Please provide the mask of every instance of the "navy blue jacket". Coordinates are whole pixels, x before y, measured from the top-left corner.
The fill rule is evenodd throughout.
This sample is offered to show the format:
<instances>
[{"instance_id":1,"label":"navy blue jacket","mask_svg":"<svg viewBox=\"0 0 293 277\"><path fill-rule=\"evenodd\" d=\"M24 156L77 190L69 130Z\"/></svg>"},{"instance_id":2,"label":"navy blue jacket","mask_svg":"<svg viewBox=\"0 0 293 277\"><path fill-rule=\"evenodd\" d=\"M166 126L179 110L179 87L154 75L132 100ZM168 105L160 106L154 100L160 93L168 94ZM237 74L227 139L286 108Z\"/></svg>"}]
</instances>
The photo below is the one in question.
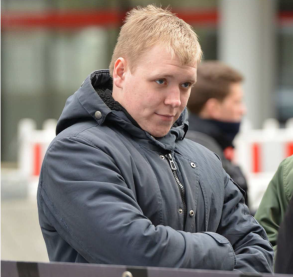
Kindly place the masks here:
<instances>
[{"instance_id":1,"label":"navy blue jacket","mask_svg":"<svg viewBox=\"0 0 293 277\"><path fill-rule=\"evenodd\" d=\"M250 214L244 202L242 193L222 168L221 162L216 155L202 146L184 138L188 126L184 112L166 136L157 140L133 123L123 111L111 110L98 95L97 90L104 91L112 88L112 80L107 69L92 73L78 91L68 99L57 126L57 136L51 144L45 156L40 177L38 197L39 221L51 261L74 262L87 262L91 263L190 268L197 269L239 270L247 272L271 272L273 251L268 241L264 230Z\"/></svg>"}]
</instances>

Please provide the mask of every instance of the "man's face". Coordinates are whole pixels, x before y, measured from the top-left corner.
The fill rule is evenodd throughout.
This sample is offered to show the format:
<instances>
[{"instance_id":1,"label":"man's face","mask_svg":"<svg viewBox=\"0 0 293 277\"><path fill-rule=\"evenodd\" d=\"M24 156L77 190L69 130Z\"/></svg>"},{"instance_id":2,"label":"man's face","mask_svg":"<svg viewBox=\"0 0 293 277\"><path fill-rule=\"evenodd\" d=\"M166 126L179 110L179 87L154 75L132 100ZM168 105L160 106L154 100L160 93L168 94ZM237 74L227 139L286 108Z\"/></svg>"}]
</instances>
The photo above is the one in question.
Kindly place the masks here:
<instances>
[{"instance_id":1,"label":"man's face","mask_svg":"<svg viewBox=\"0 0 293 277\"><path fill-rule=\"evenodd\" d=\"M166 135L174 123L179 117L186 106L190 93L191 87L196 81L197 65L182 65L176 56L172 58L171 54L167 52L165 47L159 45L153 47L140 58L134 72L131 73L129 67L125 69L120 86L120 90L118 97L114 97L128 112L140 126L143 129L155 137L162 137ZM119 67L119 63L116 62L115 67Z\"/></svg>"},{"instance_id":2,"label":"man's face","mask_svg":"<svg viewBox=\"0 0 293 277\"><path fill-rule=\"evenodd\" d=\"M230 92L226 98L221 102L219 102L217 116L215 119L222 121L229 122L240 122L242 118L246 111L246 108L243 102L243 92L242 87L240 83L235 83L230 85Z\"/></svg>"}]
</instances>

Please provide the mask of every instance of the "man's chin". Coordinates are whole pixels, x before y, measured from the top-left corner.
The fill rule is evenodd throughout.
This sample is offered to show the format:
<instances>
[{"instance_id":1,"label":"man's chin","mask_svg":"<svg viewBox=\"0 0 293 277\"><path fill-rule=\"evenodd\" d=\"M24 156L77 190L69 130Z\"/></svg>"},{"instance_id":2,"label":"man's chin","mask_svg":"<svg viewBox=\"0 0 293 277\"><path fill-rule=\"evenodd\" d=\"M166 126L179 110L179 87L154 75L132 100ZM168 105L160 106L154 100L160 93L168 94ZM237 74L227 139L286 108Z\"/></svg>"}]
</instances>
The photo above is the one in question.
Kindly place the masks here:
<instances>
[{"instance_id":1,"label":"man's chin","mask_svg":"<svg viewBox=\"0 0 293 277\"><path fill-rule=\"evenodd\" d=\"M170 128L165 130L165 127L164 130L153 130L149 132L153 137L157 138L161 138L165 136L169 133L170 129Z\"/></svg>"}]
</instances>

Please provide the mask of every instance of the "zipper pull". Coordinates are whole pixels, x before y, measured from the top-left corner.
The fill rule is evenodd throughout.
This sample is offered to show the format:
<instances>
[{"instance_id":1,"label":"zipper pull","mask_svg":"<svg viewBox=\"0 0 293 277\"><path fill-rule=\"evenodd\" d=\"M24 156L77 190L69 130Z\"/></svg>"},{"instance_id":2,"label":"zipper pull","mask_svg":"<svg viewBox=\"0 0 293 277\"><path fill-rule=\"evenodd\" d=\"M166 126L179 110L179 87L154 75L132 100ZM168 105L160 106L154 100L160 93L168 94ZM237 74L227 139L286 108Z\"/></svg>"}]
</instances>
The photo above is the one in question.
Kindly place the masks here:
<instances>
[{"instance_id":1,"label":"zipper pull","mask_svg":"<svg viewBox=\"0 0 293 277\"><path fill-rule=\"evenodd\" d=\"M178 170L177 169L176 165L173 159L171 154L167 154L169 155L166 155L168 160L170 164L171 169L174 171Z\"/></svg>"}]
</instances>

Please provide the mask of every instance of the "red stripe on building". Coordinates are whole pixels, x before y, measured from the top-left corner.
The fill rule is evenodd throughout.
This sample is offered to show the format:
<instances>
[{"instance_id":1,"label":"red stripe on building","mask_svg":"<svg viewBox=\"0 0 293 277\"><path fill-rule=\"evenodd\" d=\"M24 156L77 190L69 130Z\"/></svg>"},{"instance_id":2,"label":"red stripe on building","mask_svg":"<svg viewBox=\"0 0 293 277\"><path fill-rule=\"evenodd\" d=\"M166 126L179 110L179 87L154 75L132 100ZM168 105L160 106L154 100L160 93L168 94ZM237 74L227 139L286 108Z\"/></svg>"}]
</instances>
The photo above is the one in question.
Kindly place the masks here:
<instances>
[{"instance_id":1,"label":"red stripe on building","mask_svg":"<svg viewBox=\"0 0 293 277\"><path fill-rule=\"evenodd\" d=\"M288 157L292 155L293 155L293 142L290 142L286 144L286 157Z\"/></svg>"},{"instance_id":2,"label":"red stripe on building","mask_svg":"<svg viewBox=\"0 0 293 277\"><path fill-rule=\"evenodd\" d=\"M33 149L33 176L39 176L40 174L42 160L41 145L39 143L35 143Z\"/></svg>"},{"instance_id":3,"label":"red stripe on building","mask_svg":"<svg viewBox=\"0 0 293 277\"><path fill-rule=\"evenodd\" d=\"M1 21L3 29L12 28L37 28L41 27L50 28L81 28L91 26L100 26L104 27L111 26L121 26L126 13L119 10L112 9L104 10L62 11L52 11L30 12L2 11ZM216 25L219 20L219 14L216 9L204 10L192 9L190 10L171 10L180 18L191 24ZM278 19L278 23L282 25L293 24L293 14L292 10L287 12L281 12L277 15Z\"/></svg>"},{"instance_id":4,"label":"red stripe on building","mask_svg":"<svg viewBox=\"0 0 293 277\"><path fill-rule=\"evenodd\" d=\"M280 12L278 15L278 20L280 25L289 25L293 24L293 11L286 11L284 12Z\"/></svg>"},{"instance_id":5,"label":"red stripe on building","mask_svg":"<svg viewBox=\"0 0 293 277\"><path fill-rule=\"evenodd\" d=\"M252 172L255 173L259 173L261 170L261 148L259 143L253 143L252 146Z\"/></svg>"},{"instance_id":6,"label":"red stripe on building","mask_svg":"<svg viewBox=\"0 0 293 277\"><path fill-rule=\"evenodd\" d=\"M82 11L48 11L28 13L26 12L15 12L6 11L2 13L2 29L13 28L33 28L37 27L54 28L80 28L90 26L121 26L123 22L123 18L125 17L125 13L118 10L101 10L89 11L86 10ZM218 14L217 10L182 10L178 11L173 11L180 18L191 24L216 24L218 20Z\"/></svg>"},{"instance_id":7,"label":"red stripe on building","mask_svg":"<svg viewBox=\"0 0 293 277\"><path fill-rule=\"evenodd\" d=\"M80 28L90 26L108 26L113 25L118 26L122 24L122 21L125 14L122 14L117 11L113 10L99 10L95 11L50 11L29 13L17 12L3 12L2 17L2 28L6 29L7 28L19 27L24 28L44 27L49 28Z\"/></svg>"},{"instance_id":8,"label":"red stripe on building","mask_svg":"<svg viewBox=\"0 0 293 277\"><path fill-rule=\"evenodd\" d=\"M218 21L218 14L217 10L181 10L179 11L174 11L174 12L178 17L182 19L188 23L192 25L195 24L208 24L216 25Z\"/></svg>"}]
</instances>

